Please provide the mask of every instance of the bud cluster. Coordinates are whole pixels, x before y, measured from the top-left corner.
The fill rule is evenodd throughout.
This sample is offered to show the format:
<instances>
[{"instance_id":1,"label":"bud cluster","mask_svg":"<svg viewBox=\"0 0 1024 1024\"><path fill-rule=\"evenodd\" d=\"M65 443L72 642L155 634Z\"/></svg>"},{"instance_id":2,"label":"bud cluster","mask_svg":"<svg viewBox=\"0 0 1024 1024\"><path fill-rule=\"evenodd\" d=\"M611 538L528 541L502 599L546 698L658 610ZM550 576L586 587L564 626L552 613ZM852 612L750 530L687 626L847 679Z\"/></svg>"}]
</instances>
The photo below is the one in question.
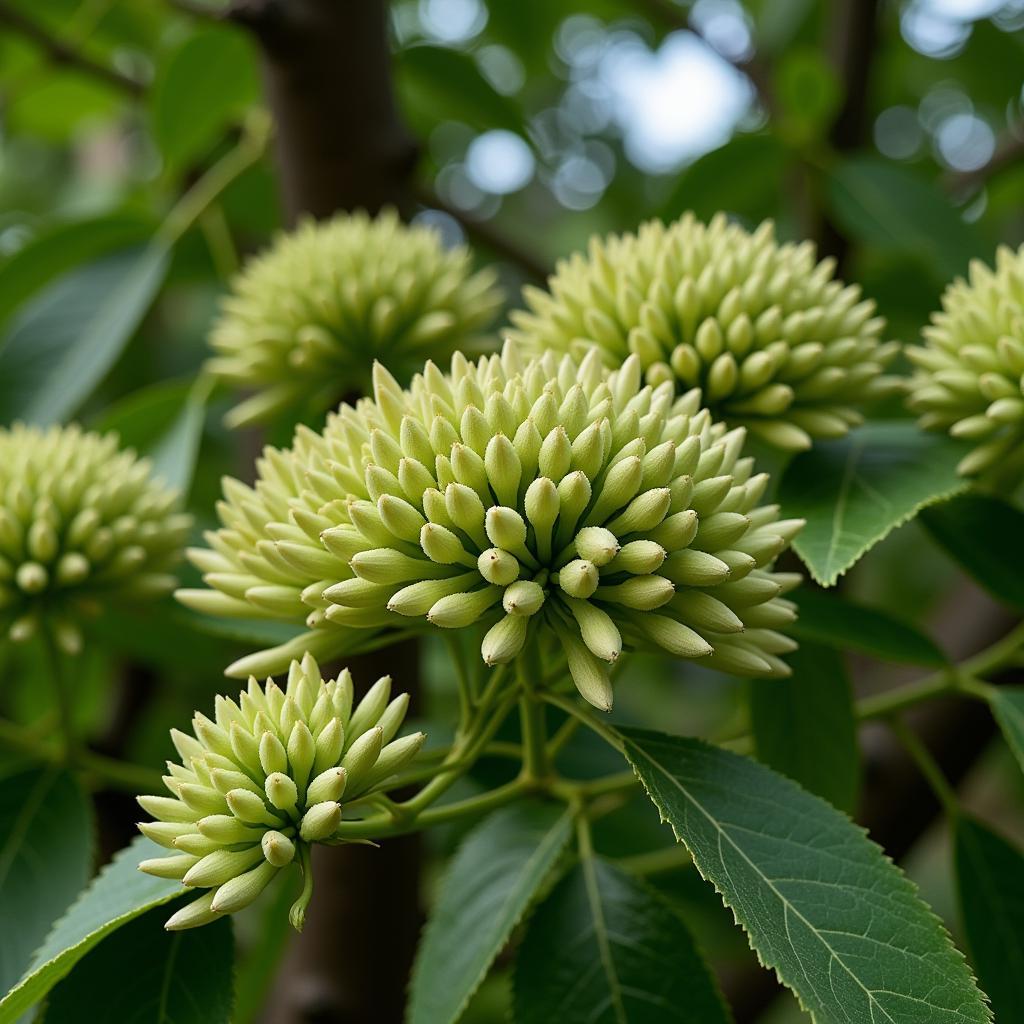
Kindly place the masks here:
<instances>
[{"instance_id":1,"label":"bud cluster","mask_svg":"<svg viewBox=\"0 0 1024 1024\"><path fill-rule=\"evenodd\" d=\"M523 293L528 309L511 313L514 335L535 352L569 352L579 359L589 346L597 346L608 366L619 366L631 353L640 359L647 384L673 381L681 392L699 386L714 418L748 427L752 434L783 450L809 448L813 438L837 438L862 421L859 405L891 391L897 379L881 375L898 350L898 343L880 343L884 321L874 315L874 304L860 298L860 289L835 280L833 259L816 263L813 243L778 244L771 221L763 223L752 235L719 213L706 226L688 214L668 227L656 220L643 225L637 233L591 240L588 257L578 253L560 263L549 282L550 292L529 286Z\"/></svg>"},{"instance_id":2,"label":"bud cluster","mask_svg":"<svg viewBox=\"0 0 1024 1024\"><path fill-rule=\"evenodd\" d=\"M407 693L391 699L391 679L383 676L353 708L353 683L347 669L336 679L325 683L315 660L309 655L290 665L287 686L283 690L270 678L262 688L253 677L237 702L218 696L214 721L197 712L193 720L194 737L173 729L171 735L182 764L170 763L164 781L172 796L140 796L137 802L157 820L137 826L145 835L173 852L168 856L143 861L140 870L209 891L176 912L165 925L172 930L199 926L250 904L279 872L298 858L304 872L310 870L304 847L332 838L342 817L342 808L378 789L416 755L425 737L422 732L395 739L408 707ZM302 898L292 909L292 924L300 929L311 887L308 878Z\"/></svg>"},{"instance_id":3,"label":"bud cluster","mask_svg":"<svg viewBox=\"0 0 1024 1024\"><path fill-rule=\"evenodd\" d=\"M644 386L639 358L630 356L619 371L607 374L595 349L580 361L550 353L527 362L513 343L502 354L471 363L457 353L447 376L430 362L405 391L378 365L375 374L375 399L340 408L320 435L300 426L291 452L267 451L254 489L229 481L219 511L226 528L207 536L212 548L189 553L213 591L180 591L187 605L232 616L254 610L288 619L304 612L313 637L325 630L380 630L417 621L444 628L487 627L480 653L490 665L515 659L532 629L559 640L580 691L598 707L611 707L608 669L625 645L661 649L733 673L768 676L787 673L779 656L794 646L778 629L793 619L792 605L778 598L795 580L769 568L803 523L778 520L778 507L758 505L768 480L741 453L745 431L714 423L695 390L677 399L672 382ZM258 655L236 666L266 665Z\"/></svg>"},{"instance_id":4,"label":"bud cluster","mask_svg":"<svg viewBox=\"0 0 1024 1024\"><path fill-rule=\"evenodd\" d=\"M502 302L491 271L472 273L470 252L464 247L445 249L436 230L423 226L405 227L390 210L371 220L366 214L340 215L327 222L306 221L290 234L282 234L268 251L249 262L234 282L210 337L215 354L207 368L229 383L256 392L228 414L228 424L237 426L265 419L285 408L303 406L321 413L346 393L363 390L368 369L377 358L403 377L412 373L428 357L446 358L456 349L480 348L481 334L492 322Z\"/></svg>"},{"instance_id":5,"label":"bud cluster","mask_svg":"<svg viewBox=\"0 0 1024 1024\"><path fill-rule=\"evenodd\" d=\"M947 288L942 300L943 310L932 315L932 323L923 330L924 345L907 348L907 356L918 368L912 379L908 405L919 414L921 427L948 431L952 436L977 443L959 465L961 474L996 474L1014 486L1024 480L1024 246L1015 252L1004 245L997 251L994 271L978 260L972 261L967 280L957 279Z\"/></svg>"},{"instance_id":6,"label":"bud cluster","mask_svg":"<svg viewBox=\"0 0 1024 1024\"><path fill-rule=\"evenodd\" d=\"M177 581L169 572L178 559L190 525L190 517L176 512L177 494L152 478L150 464L129 450L119 450L117 435L85 432L76 425L43 429L18 424L0 430L0 637L20 642L32 636L43 620L64 649L74 654L80 647L79 619L98 612L107 602L141 600L169 593Z\"/></svg>"}]
</instances>

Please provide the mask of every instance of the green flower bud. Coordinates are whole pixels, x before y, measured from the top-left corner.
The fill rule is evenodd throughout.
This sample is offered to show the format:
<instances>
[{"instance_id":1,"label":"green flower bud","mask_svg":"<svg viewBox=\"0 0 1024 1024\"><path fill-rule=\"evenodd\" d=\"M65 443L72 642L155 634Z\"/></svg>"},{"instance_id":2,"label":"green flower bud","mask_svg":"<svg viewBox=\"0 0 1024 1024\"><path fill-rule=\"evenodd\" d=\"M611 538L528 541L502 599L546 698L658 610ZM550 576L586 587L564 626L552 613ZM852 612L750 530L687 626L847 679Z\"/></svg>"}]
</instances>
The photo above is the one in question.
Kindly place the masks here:
<instances>
[{"instance_id":1,"label":"green flower bud","mask_svg":"<svg viewBox=\"0 0 1024 1024\"><path fill-rule=\"evenodd\" d=\"M580 558L590 562L599 567L603 567L612 561L620 551L620 545L614 533L602 527L585 527L577 533L575 540L576 551Z\"/></svg>"},{"instance_id":2,"label":"green flower bud","mask_svg":"<svg viewBox=\"0 0 1024 1024\"><path fill-rule=\"evenodd\" d=\"M511 662L521 650L525 641L529 620L528 616L514 613L509 613L488 630L481 644L481 655L488 665Z\"/></svg>"},{"instance_id":3,"label":"green flower bud","mask_svg":"<svg viewBox=\"0 0 1024 1024\"><path fill-rule=\"evenodd\" d=\"M490 548L480 554L478 561L478 567L481 576L490 583L505 586L513 582L518 578L520 569L519 563L514 556L498 548Z\"/></svg>"},{"instance_id":4,"label":"green flower bud","mask_svg":"<svg viewBox=\"0 0 1024 1024\"><path fill-rule=\"evenodd\" d=\"M599 572L594 563L581 559L576 559L563 567L558 573L558 585L569 597L585 599L590 597L598 587L599 579Z\"/></svg>"},{"instance_id":5,"label":"green flower bud","mask_svg":"<svg viewBox=\"0 0 1024 1024\"><path fill-rule=\"evenodd\" d=\"M308 857L297 858L301 845L331 838L342 817L342 799L350 801L373 792L415 756L425 739L421 732L395 740L409 702L405 693L390 700L390 678L380 679L354 707L351 678L346 669L336 680L323 681L316 661L308 654L299 662L292 662L284 689L269 680L263 688L253 678L236 702L219 696L215 702L215 720L196 714L194 738L174 729L171 734L183 764L170 763L166 781L171 797L141 796L137 802L157 820L139 825L140 831L175 853L171 856L143 861L139 869L158 876L181 880L186 886L213 890L176 914L166 924L171 929L194 927L241 908L254 900L278 870L297 860L308 865ZM309 884L300 900L308 900Z\"/></svg>"}]
</instances>

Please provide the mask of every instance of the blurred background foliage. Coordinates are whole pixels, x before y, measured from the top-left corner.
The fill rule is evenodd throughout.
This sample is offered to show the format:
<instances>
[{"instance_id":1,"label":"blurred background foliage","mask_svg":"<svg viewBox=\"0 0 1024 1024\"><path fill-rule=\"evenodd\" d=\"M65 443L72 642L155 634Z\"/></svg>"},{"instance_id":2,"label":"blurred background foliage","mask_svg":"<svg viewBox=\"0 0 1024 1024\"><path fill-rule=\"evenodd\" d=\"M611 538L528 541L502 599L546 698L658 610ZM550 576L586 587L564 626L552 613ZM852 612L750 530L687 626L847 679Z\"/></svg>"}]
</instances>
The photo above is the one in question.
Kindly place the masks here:
<instances>
[{"instance_id":1,"label":"blurred background foliage","mask_svg":"<svg viewBox=\"0 0 1024 1024\"><path fill-rule=\"evenodd\" d=\"M783 239L813 237L879 305L894 337L913 341L948 280L1000 244L1024 241L1024 2L1017 0L868 0L832 4L817 0L518 0L400 0L391 5L394 80L401 115L418 144L415 220L435 224L448 242L473 242L481 262L497 261L509 299L595 233L630 230L646 218L727 212L749 226L773 217ZM232 396L198 394L195 384L217 300L241 262L285 224L274 163L266 148L259 50L246 32L186 0L0 0L0 419L74 420L120 431L125 441L154 456L164 474L187 488L198 531L212 524L222 474L251 478L262 434L226 432L220 420ZM267 638L269 626L202 622L169 602L157 609L105 619L82 664L77 711L96 751L155 765L170 751L166 731L221 688L220 667ZM842 581L847 594L918 621L955 648L995 613L913 525L896 532ZM624 715L685 733L739 730L740 685L637 657L619 689ZM650 876L677 897L724 976L749 969L753 956L712 892L690 872ZM1020 837L1019 778L1002 747L982 758L968 781L969 804ZM281 940L269 912L242 921L241 1020L251 1019ZM16 721L37 721L48 698L36 655L2 654L0 712ZM632 855L666 841L648 806L637 801L601 822L600 844L611 855ZM944 836L937 826L915 845L908 863L930 902L952 923L953 903ZM432 740L444 742L450 693L443 647L430 643L426 660ZM508 980L499 972L473 1003L477 1022L502 1021ZM905 670L853 661L856 686L867 692L905 677ZM778 1022L802 1018L787 996L755 1019ZM580 743L580 771L599 771L589 744ZM103 857L130 838L126 833L101 835ZM864 741L868 794L876 745L869 732ZM292 424L282 422L265 437L286 442ZM430 840L447 851L456 837L442 831ZM0 762L5 775L22 763L8 751ZM128 799L99 785L100 802Z\"/></svg>"}]
</instances>

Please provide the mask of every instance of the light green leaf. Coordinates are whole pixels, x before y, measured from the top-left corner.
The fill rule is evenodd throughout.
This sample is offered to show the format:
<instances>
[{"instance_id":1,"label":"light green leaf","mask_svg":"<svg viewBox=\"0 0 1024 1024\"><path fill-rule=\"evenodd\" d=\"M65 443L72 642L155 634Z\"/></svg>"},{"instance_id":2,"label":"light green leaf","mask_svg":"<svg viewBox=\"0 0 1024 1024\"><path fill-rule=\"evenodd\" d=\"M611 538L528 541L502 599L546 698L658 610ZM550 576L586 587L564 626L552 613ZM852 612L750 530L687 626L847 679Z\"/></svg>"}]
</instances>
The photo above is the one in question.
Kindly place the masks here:
<instances>
[{"instance_id":1,"label":"light green leaf","mask_svg":"<svg viewBox=\"0 0 1024 1024\"><path fill-rule=\"evenodd\" d=\"M885 661L932 667L943 667L948 660L934 642L914 626L879 610L847 600L831 594L803 587L788 596L798 604L799 613L790 630L796 637L863 653Z\"/></svg>"},{"instance_id":2,"label":"light green leaf","mask_svg":"<svg viewBox=\"0 0 1024 1024\"><path fill-rule=\"evenodd\" d=\"M586 857L570 871L533 915L517 956L514 983L514 1020L519 1024L724 1024L732 1020L710 970L703 961L684 922L662 898L636 878L600 858Z\"/></svg>"},{"instance_id":3,"label":"light green leaf","mask_svg":"<svg viewBox=\"0 0 1024 1024\"><path fill-rule=\"evenodd\" d=\"M983 587L999 601L1018 609L1024 608L1024 512L997 498L985 494L967 493L941 506L925 510L921 520L933 538Z\"/></svg>"},{"instance_id":4,"label":"light green leaf","mask_svg":"<svg viewBox=\"0 0 1024 1024\"><path fill-rule=\"evenodd\" d=\"M751 685L751 718L757 758L846 812L855 810L860 778L860 765L851 687L842 659L834 650L811 643L805 643L786 658L793 672L789 678L776 680L752 680Z\"/></svg>"},{"instance_id":5,"label":"light green leaf","mask_svg":"<svg viewBox=\"0 0 1024 1024\"><path fill-rule=\"evenodd\" d=\"M46 1024L83 1024L83 1007L88 1007L88 1024L226 1024L230 1024L233 999L233 944L231 920L224 918L203 927L181 932L167 932L163 926L167 911L157 907L125 925L92 950L49 994L45 1016Z\"/></svg>"},{"instance_id":6,"label":"light green leaf","mask_svg":"<svg viewBox=\"0 0 1024 1024\"><path fill-rule=\"evenodd\" d=\"M571 812L563 805L533 802L513 805L488 817L469 835L451 863L421 941L413 971L409 1013L410 1024L451 1024L458 1019L515 927L552 872L571 835Z\"/></svg>"},{"instance_id":7,"label":"light green leaf","mask_svg":"<svg viewBox=\"0 0 1024 1024\"><path fill-rule=\"evenodd\" d=\"M41 999L94 947L107 935L147 911L166 903L186 891L179 883L143 874L137 867L140 860L163 855L161 847L144 837L139 837L129 846L118 853L52 928L20 980L0 1001L0 1024L13 1024L22 1014Z\"/></svg>"},{"instance_id":8,"label":"light green leaf","mask_svg":"<svg viewBox=\"0 0 1024 1024\"><path fill-rule=\"evenodd\" d=\"M42 426L60 422L72 415L113 365L136 330L164 280L169 260L168 249L154 243L143 249L127 249L67 274L45 288L12 322L5 347L0 350L0 423L19 419Z\"/></svg>"},{"instance_id":9,"label":"light green leaf","mask_svg":"<svg viewBox=\"0 0 1024 1024\"><path fill-rule=\"evenodd\" d=\"M88 880L92 854L92 821L88 799L75 779L65 772L53 769L29 771L0 781L0 923L0 992L6 992L20 977L55 920L67 909Z\"/></svg>"},{"instance_id":10,"label":"light green leaf","mask_svg":"<svg viewBox=\"0 0 1024 1024\"><path fill-rule=\"evenodd\" d=\"M989 703L994 716L1011 750L1024 770L1024 687L1013 687L1001 686L989 688Z\"/></svg>"},{"instance_id":11,"label":"light green leaf","mask_svg":"<svg viewBox=\"0 0 1024 1024\"><path fill-rule=\"evenodd\" d=\"M840 162L829 172L826 197L833 215L851 237L878 249L914 256L933 270L937 281L944 282L966 271L969 260L984 251L975 229L964 221L959 212L933 182L910 168L875 157L854 157Z\"/></svg>"},{"instance_id":12,"label":"light green leaf","mask_svg":"<svg viewBox=\"0 0 1024 1024\"><path fill-rule=\"evenodd\" d=\"M934 913L919 898L913 885L848 818L794 783L755 762L697 740L638 730L625 730L625 752L651 798L680 841L686 844L702 876L711 881L744 929L763 964L774 969L819 1024L987 1024L992 1018L965 962Z\"/></svg>"},{"instance_id":13,"label":"light green leaf","mask_svg":"<svg viewBox=\"0 0 1024 1024\"><path fill-rule=\"evenodd\" d=\"M989 997L997 1020L1003 1022L1024 1021L1024 855L1014 846L980 823L959 814L954 820L954 843L956 872L960 910L969 949L982 986Z\"/></svg>"},{"instance_id":14,"label":"light green leaf","mask_svg":"<svg viewBox=\"0 0 1024 1024\"><path fill-rule=\"evenodd\" d=\"M793 545L813 576L821 584L829 587L873 546L928 505L950 497L969 486L956 472L956 466L965 453L965 446L940 434L925 433L908 421L867 423L841 440L820 442L794 459L781 480L778 497L786 517L806 518L807 524L797 536Z\"/></svg>"},{"instance_id":15,"label":"light green leaf","mask_svg":"<svg viewBox=\"0 0 1024 1024\"><path fill-rule=\"evenodd\" d=\"M173 171L185 170L189 162L201 158L233 121L240 120L247 108L258 100L259 92L255 48L240 30L226 25L207 28L189 35L169 57L158 73L151 92L151 107L154 138L168 167Z\"/></svg>"}]
</instances>

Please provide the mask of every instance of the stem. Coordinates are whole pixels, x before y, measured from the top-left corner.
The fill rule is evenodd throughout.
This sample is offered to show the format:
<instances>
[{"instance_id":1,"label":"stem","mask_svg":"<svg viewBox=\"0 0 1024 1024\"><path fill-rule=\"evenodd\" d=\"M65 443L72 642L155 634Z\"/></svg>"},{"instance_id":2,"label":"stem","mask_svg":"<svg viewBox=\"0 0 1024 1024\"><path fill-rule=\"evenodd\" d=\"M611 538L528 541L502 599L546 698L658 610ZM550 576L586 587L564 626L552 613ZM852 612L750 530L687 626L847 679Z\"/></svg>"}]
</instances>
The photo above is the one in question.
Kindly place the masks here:
<instances>
[{"instance_id":1,"label":"stem","mask_svg":"<svg viewBox=\"0 0 1024 1024\"><path fill-rule=\"evenodd\" d=\"M456 669L456 679L458 688L459 716L456 734L461 735L466 731L471 720L473 703L473 695L471 683L467 674L465 661L458 637L444 630L443 638L448 649L450 657Z\"/></svg>"},{"instance_id":2,"label":"stem","mask_svg":"<svg viewBox=\"0 0 1024 1024\"><path fill-rule=\"evenodd\" d=\"M958 800L956 794L946 779L941 769L919 736L900 718L894 717L887 722L890 728L911 756L938 799L950 816L958 814Z\"/></svg>"},{"instance_id":3,"label":"stem","mask_svg":"<svg viewBox=\"0 0 1024 1024\"><path fill-rule=\"evenodd\" d=\"M74 758L76 747L72 709L65 676L63 670L59 648L52 630L45 623L41 633L43 647L55 696L62 742L62 760L69 764Z\"/></svg>"},{"instance_id":4,"label":"stem","mask_svg":"<svg viewBox=\"0 0 1024 1024\"><path fill-rule=\"evenodd\" d=\"M580 719L570 717L561 725L548 744L547 757L553 762L575 734L581 724Z\"/></svg>"},{"instance_id":5,"label":"stem","mask_svg":"<svg viewBox=\"0 0 1024 1024\"><path fill-rule=\"evenodd\" d=\"M858 720L865 721L881 718L885 718L932 698L956 692L958 684L956 668L952 667L904 687L858 701L855 708L855 713Z\"/></svg>"},{"instance_id":6,"label":"stem","mask_svg":"<svg viewBox=\"0 0 1024 1024\"><path fill-rule=\"evenodd\" d=\"M582 708L573 700L557 694L543 693L541 697L544 701L558 707L578 720L593 731L622 754L624 748L622 739L614 729L604 724Z\"/></svg>"},{"instance_id":7,"label":"stem","mask_svg":"<svg viewBox=\"0 0 1024 1024\"><path fill-rule=\"evenodd\" d=\"M214 203L199 216L199 224L215 267L217 275L224 280L230 279L239 270L239 257L224 211L220 204Z\"/></svg>"},{"instance_id":8,"label":"stem","mask_svg":"<svg viewBox=\"0 0 1024 1024\"><path fill-rule=\"evenodd\" d=\"M623 858L618 861L619 866L633 874L647 877L658 874L666 873L693 866L692 858L687 848L681 842L675 845Z\"/></svg>"},{"instance_id":9,"label":"stem","mask_svg":"<svg viewBox=\"0 0 1024 1024\"><path fill-rule=\"evenodd\" d=\"M547 751L545 711L543 703L533 696L523 695L519 702L523 750L523 777L535 781L546 777L549 770Z\"/></svg>"}]
</instances>

